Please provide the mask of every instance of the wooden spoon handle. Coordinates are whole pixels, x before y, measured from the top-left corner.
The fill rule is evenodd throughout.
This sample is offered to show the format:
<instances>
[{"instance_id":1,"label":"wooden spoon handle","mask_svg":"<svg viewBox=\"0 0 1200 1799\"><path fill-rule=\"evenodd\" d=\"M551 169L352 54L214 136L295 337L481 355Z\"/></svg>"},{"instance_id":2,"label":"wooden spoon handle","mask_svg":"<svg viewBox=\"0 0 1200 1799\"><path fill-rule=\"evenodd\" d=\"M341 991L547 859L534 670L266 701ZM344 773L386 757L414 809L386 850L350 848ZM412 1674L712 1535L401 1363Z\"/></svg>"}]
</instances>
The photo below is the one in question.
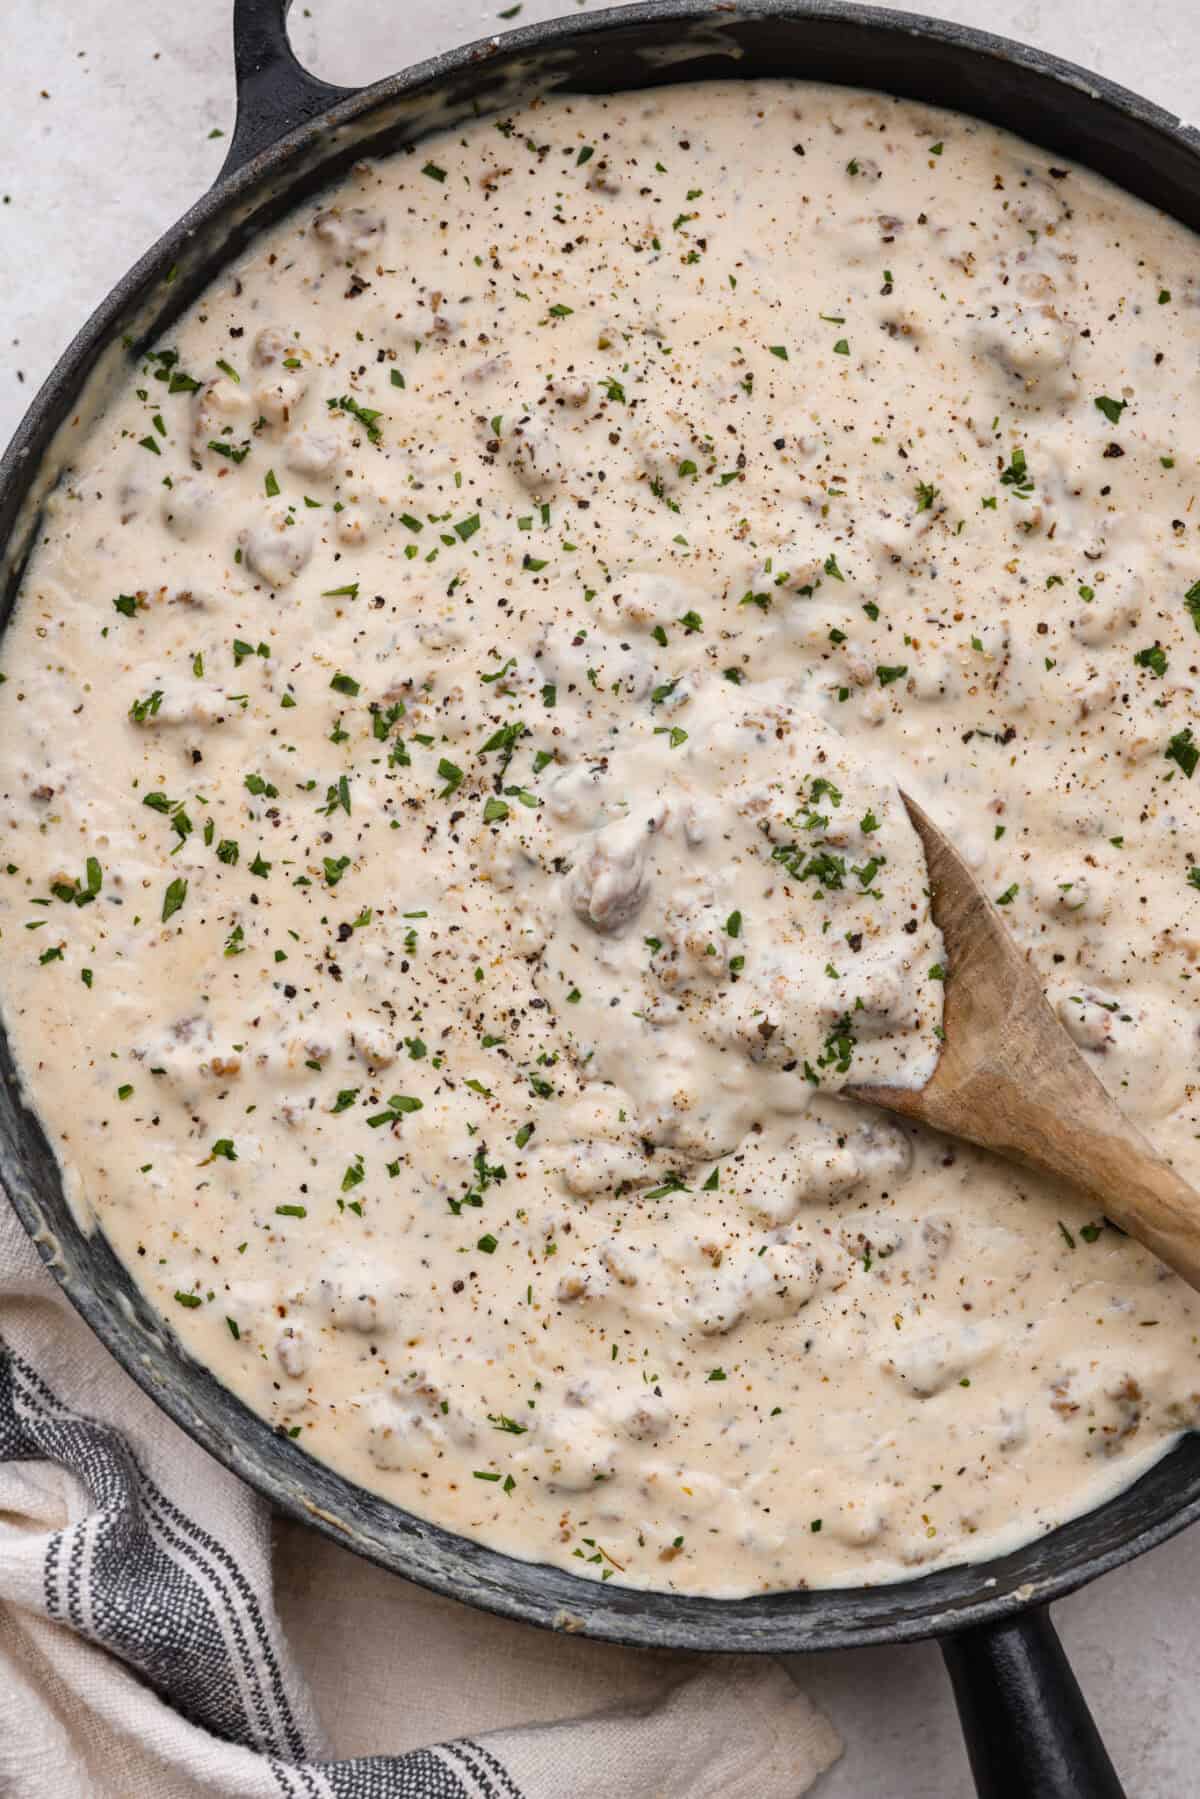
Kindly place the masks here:
<instances>
[{"instance_id":1,"label":"wooden spoon handle","mask_svg":"<svg viewBox=\"0 0 1200 1799\"><path fill-rule=\"evenodd\" d=\"M916 803L904 798L926 850L936 920L944 935L950 971L945 997L944 1044L935 1073L923 1089L849 1086L847 1093L986 1148L1033 1169L1055 1175L1094 1197L1103 1212L1200 1291L1200 1195L1159 1156L1094 1074L1044 996L1039 977L953 847Z\"/></svg>"},{"instance_id":2,"label":"wooden spoon handle","mask_svg":"<svg viewBox=\"0 0 1200 1799\"><path fill-rule=\"evenodd\" d=\"M1145 1245L1194 1288L1200 1291L1200 1211L1196 1191L1147 1145L1143 1148L1128 1134L1112 1138L1099 1170L1092 1160L1087 1174L1070 1175L1077 1185L1094 1192L1107 1217Z\"/></svg>"},{"instance_id":3,"label":"wooden spoon handle","mask_svg":"<svg viewBox=\"0 0 1200 1799\"><path fill-rule=\"evenodd\" d=\"M1125 1116L1071 1045L1072 1055L1050 1067L983 1065L961 1080L951 1095L928 1095L928 1091L862 1087L854 1095L979 1145L1036 1171L1051 1174L1095 1198L1099 1209L1200 1291L1200 1196L1153 1148ZM1047 1005L1047 1028L1062 1030ZM1036 1003L1046 1005L1039 991Z\"/></svg>"},{"instance_id":4,"label":"wooden spoon handle","mask_svg":"<svg viewBox=\"0 0 1200 1799\"><path fill-rule=\"evenodd\" d=\"M1036 1170L1057 1176L1082 1192L1092 1194L1106 1216L1153 1251L1195 1288L1200 1291L1200 1195L1164 1160L1123 1113L1068 1039L1062 1055L1050 1062L1039 1053L1053 1033L1067 1035L1040 993L1025 1002L1035 1026L1025 1056L1017 1057L1011 1070L982 1069L976 1079L987 1086L986 1105L972 1106L972 1079L960 1090L956 1132Z\"/></svg>"}]
</instances>

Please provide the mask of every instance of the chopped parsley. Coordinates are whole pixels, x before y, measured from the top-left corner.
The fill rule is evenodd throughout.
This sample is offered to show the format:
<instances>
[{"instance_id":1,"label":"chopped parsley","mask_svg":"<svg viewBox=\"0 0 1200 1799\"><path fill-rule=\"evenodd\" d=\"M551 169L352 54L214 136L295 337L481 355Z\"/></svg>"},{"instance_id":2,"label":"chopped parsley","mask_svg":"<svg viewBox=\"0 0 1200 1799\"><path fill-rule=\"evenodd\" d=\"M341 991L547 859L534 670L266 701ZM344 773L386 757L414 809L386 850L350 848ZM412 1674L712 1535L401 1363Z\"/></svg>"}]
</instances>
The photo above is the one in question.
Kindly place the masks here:
<instances>
[{"instance_id":1,"label":"chopped parsley","mask_svg":"<svg viewBox=\"0 0 1200 1799\"><path fill-rule=\"evenodd\" d=\"M1155 676L1160 678L1165 675L1168 665L1167 653L1160 645L1156 644L1138 651L1133 658L1135 665L1149 670Z\"/></svg>"},{"instance_id":2,"label":"chopped parsley","mask_svg":"<svg viewBox=\"0 0 1200 1799\"><path fill-rule=\"evenodd\" d=\"M1001 484L1012 488L1020 497L1027 497L1034 489L1034 482L1028 471L1025 453L1022 448L1018 447L1013 450L1010 462L1000 475Z\"/></svg>"},{"instance_id":3,"label":"chopped parsley","mask_svg":"<svg viewBox=\"0 0 1200 1799\"><path fill-rule=\"evenodd\" d=\"M382 439L382 432L376 421L382 416L380 410L365 407L352 396L344 395L326 402L330 410L341 410L353 416L366 428L368 439L375 444Z\"/></svg>"},{"instance_id":4,"label":"chopped parsley","mask_svg":"<svg viewBox=\"0 0 1200 1799\"><path fill-rule=\"evenodd\" d=\"M187 897L188 885L186 878L177 877L167 886L162 905L161 920L164 924L181 909Z\"/></svg>"},{"instance_id":5,"label":"chopped parsley","mask_svg":"<svg viewBox=\"0 0 1200 1799\"><path fill-rule=\"evenodd\" d=\"M1200 758L1200 748L1194 744L1192 727L1188 726L1174 734L1168 741L1164 754L1167 760L1172 761L1180 768L1186 778L1191 779Z\"/></svg>"}]
</instances>

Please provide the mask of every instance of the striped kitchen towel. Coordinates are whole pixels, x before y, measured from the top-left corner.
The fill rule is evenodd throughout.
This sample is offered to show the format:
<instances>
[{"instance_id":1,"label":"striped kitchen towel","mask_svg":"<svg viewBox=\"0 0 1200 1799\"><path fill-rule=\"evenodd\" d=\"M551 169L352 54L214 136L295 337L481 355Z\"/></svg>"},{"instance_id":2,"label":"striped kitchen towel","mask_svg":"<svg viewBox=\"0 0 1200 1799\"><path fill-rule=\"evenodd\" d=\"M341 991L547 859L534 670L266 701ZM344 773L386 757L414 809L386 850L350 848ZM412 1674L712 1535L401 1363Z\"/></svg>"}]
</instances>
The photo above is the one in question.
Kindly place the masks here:
<instances>
[{"instance_id":1,"label":"striped kitchen towel","mask_svg":"<svg viewBox=\"0 0 1200 1799\"><path fill-rule=\"evenodd\" d=\"M121 1370L65 1301L0 1196L0 1794L7 1799L290 1799L798 1799L840 1752L836 1734L780 1665L764 1658L702 1659L624 1651L483 1616L373 1568L298 1525L272 1523L268 1505L192 1443Z\"/></svg>"}]
</instances>

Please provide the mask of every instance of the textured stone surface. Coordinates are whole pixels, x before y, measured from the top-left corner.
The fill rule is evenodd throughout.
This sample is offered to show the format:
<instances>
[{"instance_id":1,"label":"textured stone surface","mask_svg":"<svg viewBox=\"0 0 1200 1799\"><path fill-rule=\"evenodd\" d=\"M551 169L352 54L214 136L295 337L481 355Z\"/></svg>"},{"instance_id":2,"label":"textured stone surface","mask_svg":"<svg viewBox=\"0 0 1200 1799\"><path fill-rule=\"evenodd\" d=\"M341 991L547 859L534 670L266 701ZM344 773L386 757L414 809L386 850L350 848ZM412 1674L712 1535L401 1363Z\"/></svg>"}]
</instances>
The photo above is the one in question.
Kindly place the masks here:
<instances>
[{"instance_id":1,"label":"textured stone surface","mask_svg":"<svg viewBox=\"0 0 1200 1799\"><path fill-rule=\"evenodd\" d=\"M30 396L77 325L140 251L214 178L222 159L232 121L232 73L226 0L176 9L151 0L62 0L22 11L21 30L7 32L0 77L0 441L8 437ZM1192 1790L1200 1754L1200 1718L1191 1696L1200 1643L1193 1532L1057 1607L1058 1624L1128 1791L1139 1799L1173 1799ZM796 1673L832 1714L847 1740L847 1755L820 1787L821 1799L960 1799L972 1787L937 1649L923 1646L809 1658ZM1114 0L1020 0L1002 15L983 0L957 0L922 10L1009 33L1094 68L1190 117L1200 39L1200 8L1170 0L1145 0L1134 10ZM497 0L315 0L294 8L293 41L300 57L328 80L353 84L454 44L504 29ZM519 23L572 10L572 0L524 0ZM446 1717L421 1721L435 1734L465 1726L448 1688ZM383 1716L377 1749L396 1747Z\"/></svg>"}]
</instances>

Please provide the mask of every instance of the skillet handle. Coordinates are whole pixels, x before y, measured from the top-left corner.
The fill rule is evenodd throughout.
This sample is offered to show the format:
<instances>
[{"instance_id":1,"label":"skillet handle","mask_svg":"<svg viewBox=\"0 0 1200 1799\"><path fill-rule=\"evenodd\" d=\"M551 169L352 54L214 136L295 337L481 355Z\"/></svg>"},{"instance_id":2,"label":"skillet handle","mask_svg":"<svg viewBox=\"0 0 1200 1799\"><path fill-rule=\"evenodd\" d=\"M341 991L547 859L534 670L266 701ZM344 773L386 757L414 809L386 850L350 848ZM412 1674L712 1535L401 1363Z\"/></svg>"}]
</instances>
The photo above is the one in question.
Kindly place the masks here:
<instances>
[{"instance_id":1,"label":"skillet handle","mask_svg":"<svg viewBox=\"0 0 1200 1799\"><path fill-rule=\"evenodd\" d=\"M1039 1607L993 1625L975 1626L943 1639L942 1650L951 1679L979 1799L1119 1799L1126 1797L1111 1763L1046 1608Z\"/></svg>"},{"instance_id":2,"label":"skillet handle","mask_svg":"<svg viewBox=\"0 0 1200 1799\"><path fill-rule=\"evenodd\" d=\"M286 18L292 0L234 0L233 29L237 109L235 129L219 179L225 179L283 136L359 90L331 85L311 75L297 60L288 41Z\"/></svg>"}]
</instances>

